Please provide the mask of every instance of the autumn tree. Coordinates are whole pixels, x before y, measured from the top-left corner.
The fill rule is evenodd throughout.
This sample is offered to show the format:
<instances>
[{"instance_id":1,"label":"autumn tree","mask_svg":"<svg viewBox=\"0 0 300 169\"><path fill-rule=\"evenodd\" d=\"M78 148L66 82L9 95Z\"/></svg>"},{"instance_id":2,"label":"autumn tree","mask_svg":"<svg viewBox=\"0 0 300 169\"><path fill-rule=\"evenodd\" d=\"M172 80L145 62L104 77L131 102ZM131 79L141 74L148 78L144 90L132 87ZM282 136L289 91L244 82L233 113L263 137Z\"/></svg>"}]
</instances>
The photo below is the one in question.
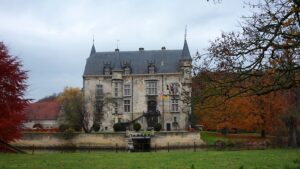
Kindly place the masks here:
<instances>
[{"instance_id":1,"label":"autumn tree","mask_svg":"<svg viewBox=\"0 0 300 169\"><path fill-rule=\"evenodd\" d=\"M281 92L271 93L266 95L258 96L241 96L232 98L224 102L225 98L222 96L215 96L205 100L202 104L198 102L195 107L194 113L199 117L199 123L204 125L206 129L220 130L225 129L237 129L251 131L256 131L260 133L263 138L268 134L276 134L278 128L285 128L284 124L282 120L282 116L286 115L288 109L291 103L290 98L285 91L279 91ZM216 105L213 107L203 107L203 103L205 105ZM198 90L194 88L194 92Z\"/></svg>"},{"instance_id":2,"label":"autumn tree","mask_svg":"<svg viewBox=\"0 0 300 169\"><path fill-rule=\"evenodd\" d=\"M11 141L15 139L20 137L20 132L22 125L21 125L24 118L23 111L27 104L28 104L28 100L23 97L27 87L26 82L27 76L26 71L22 70L22 65L20 61L17 57L12 56L9 54L7 49L3 42L0 42L0 102L0 140L5 141Z\"/></svg>"},{"instance_id":3,"label":"autumn tree","mask_svg":"<svg viewBox=\"0 0 300 169\"><path fill-rule=\"evenodd\" d=\"M61 123L68 125L71 128L78 131L79 130L83 127L83 113L82 109L83 103L83 96L81 90L78 88L66 87L62 93L58 96L58 101L60 102L62 109L62 118Z\"/></svg>"}]
</instances>

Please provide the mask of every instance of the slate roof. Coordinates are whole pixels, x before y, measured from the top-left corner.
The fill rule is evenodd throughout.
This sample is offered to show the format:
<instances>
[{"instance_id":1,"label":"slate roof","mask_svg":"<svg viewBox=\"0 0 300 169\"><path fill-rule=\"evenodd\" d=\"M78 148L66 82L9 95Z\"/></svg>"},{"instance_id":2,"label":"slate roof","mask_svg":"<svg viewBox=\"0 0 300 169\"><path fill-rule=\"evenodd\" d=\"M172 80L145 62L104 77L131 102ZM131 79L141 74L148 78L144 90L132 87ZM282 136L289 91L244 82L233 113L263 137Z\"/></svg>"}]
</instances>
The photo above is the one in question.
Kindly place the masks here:
<instances>
[{"instance_id":1,"label":"slate roof","mask_svg":"<svg viewBox=\"0 0 300 169\"><path fill-rule=\"evenodd\" d=\"M95 48L93 44L90 56L86 62L84 73L83 75L104 75L104 69L105 65L111 67L112 71L117 70L122 70L125 65L130 65L131 69L131 74L148 74L148 65L154 64L156 69L156 73L174 73L178 72L179 65L179 61L185 59L191 59L191 58L187 44L186 40L184 44L183 50L152 50L130 51L124 51L102 52L95 52Z\"/></svg>"},{"instance_id":2,"label":"slate roof","mask_svg":"<svg viewBox=\"0 0 300 169\"><path fill-rule=\"evenodd\" d=\"M56 120L58 116L60 108L60 106L58 102L56 101L51 101L47 102L41 102L33 103L29 104L27 108L25 108L25 116L27 120Z\"/></svg>"}]
</instances>

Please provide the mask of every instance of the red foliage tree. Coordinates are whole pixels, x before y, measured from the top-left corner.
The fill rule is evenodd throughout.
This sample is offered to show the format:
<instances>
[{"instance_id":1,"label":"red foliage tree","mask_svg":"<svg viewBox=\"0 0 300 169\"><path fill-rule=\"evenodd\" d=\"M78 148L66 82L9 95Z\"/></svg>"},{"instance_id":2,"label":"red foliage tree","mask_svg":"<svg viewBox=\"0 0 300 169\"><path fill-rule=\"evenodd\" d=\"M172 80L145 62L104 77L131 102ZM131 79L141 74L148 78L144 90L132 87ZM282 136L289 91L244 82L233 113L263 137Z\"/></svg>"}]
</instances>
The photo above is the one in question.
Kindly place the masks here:
<instances>
[{"instance_id":1,"label":"red foliage tree","mask_svg":"<svg viewBox=\"0 0 300 169\"><path fill-rule=\"evenodd\" d=\"M20 137L21 124L24 118L24 114L23 111L25 107L28 103L28 100L23 97L27 87L26 82L27 76L27 72L21 69L22 65L18 58L10 55L9 54L7 49L3 42L0 42L0 140L8 142Z\"/></svg>"}]
</instances>

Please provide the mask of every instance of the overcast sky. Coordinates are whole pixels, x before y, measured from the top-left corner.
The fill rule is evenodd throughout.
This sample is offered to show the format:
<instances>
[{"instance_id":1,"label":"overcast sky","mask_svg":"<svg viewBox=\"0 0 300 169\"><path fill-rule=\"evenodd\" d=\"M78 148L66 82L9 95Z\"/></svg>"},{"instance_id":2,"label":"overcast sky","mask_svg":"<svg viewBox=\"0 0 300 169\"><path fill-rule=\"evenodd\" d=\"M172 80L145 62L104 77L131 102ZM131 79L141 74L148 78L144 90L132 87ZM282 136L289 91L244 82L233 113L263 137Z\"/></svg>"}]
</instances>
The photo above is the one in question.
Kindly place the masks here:
<instances>
[{"instance_id":1,"label":"overcast sky","mask_svg":"<svg viewBox=\"0 0 300 169\"><path fill-rule=\"evenodd\" d=\"M185 24L188 27L187 38L191 54L195 55L196 51L202 52L208 46L209 41L220 35L222 31L229 31L238 29L238 21L242 15L247 15L248 8L243 8L243 2L240 0L225 0L220 4L216 4L202 0L117 0L113 1L109 0L104 1L96 0L16 0L12 1L8 0L0 0L0 40L6 44L11 54L19 57L22 61L24 65L24 69L29 71L27 98L38 99L56 93L61 92L65 86L78 87L82 88L82 76L86 60L89 55L94 34L96 51L111 51L115 49L119 39L119 50L138 50L139 47L143 47L147 50L157 50L164 46L168 49L181 49L183 46Z\"/></svg>"}]
</instances>

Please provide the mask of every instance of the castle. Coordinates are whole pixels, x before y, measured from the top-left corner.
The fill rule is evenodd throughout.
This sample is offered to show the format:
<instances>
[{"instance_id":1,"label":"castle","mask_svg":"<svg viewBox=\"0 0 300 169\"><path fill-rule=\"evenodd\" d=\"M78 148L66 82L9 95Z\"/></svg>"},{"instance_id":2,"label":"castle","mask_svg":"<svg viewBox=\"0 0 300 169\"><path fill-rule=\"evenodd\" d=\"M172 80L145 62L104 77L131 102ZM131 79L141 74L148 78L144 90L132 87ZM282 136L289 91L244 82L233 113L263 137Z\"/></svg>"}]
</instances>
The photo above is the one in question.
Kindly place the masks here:
<instances>
[{"instance_id":1,"label":"castle","mask_svg":"<svg viewBox=\"0 0 300 169\"><path fill-rule=\"evenodd\" d=\"M183 49L173 50L169 50L164 47L159 50L145 50L141 48L137 51L120 51L118 48L110 52L97 52L93 43L90 54L86 62L83 78L83 89L85 104L84 108L90 124L98 124L101 131L112 131L114 123L120 123L123 128L132 129L132 123L140 123L143 129L150 129L159 123L162 127L162 130L170 131L179 130L186 130L189 126L188 118L191 112L191 108L190 101L192 76L191 78L192 60L186 39L185 38Z\"/></svg>"}]
</instances>

